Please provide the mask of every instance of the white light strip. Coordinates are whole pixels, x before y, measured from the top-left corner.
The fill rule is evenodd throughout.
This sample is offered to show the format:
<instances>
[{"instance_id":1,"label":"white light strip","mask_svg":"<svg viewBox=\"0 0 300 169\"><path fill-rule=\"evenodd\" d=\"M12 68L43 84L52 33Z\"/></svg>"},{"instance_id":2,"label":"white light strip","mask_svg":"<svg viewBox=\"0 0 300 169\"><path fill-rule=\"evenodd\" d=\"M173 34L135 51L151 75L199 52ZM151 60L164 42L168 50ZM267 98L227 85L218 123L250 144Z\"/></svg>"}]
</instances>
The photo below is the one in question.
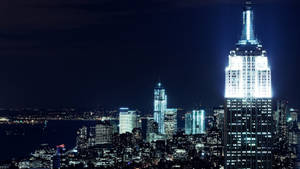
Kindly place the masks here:
<instances>
[{"instance_id":1,"label":"white light strip","mask_svg":"<svg viewBox=\"0 0 300 169\"><path fill-rule=\"evenodd\" d=\"M252 11L248 10L246 12L246 18L247 16L246 23L246 32L247 40L250 40L250 36L251 32L250 33L251 23L251 12Z\"/></svg>"},{"instance_id":2,"label":"white light strip","mask_svg":"<svg viewBox=\"0 0 300 169\"><path fill-rule=\"evenodd\" d=\"M243 98L247 97L262 98L272 98L271 75L271 71L268 62L268 58L263 55L261 56L229 56L229 64L225 71L226 75L225 81L225 98Z\"/></svg>"}]
</instances>

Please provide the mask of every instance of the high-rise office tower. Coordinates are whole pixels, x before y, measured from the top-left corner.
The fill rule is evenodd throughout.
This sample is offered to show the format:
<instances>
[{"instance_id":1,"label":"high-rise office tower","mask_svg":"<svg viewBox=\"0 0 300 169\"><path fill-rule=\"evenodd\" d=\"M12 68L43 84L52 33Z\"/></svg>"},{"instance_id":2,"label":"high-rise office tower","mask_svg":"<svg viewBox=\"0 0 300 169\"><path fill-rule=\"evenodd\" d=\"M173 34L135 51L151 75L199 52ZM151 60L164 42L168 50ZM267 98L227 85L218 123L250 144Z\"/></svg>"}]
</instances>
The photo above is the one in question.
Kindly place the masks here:
<instances>
[{"instance_id":1,"label":"high-rise office tower","mask_svg":"<svg viewBox=\"0 0 300 169\"><path fill-rule=\"evenodd\" d=\"M97 123L95 128L96 132L95 143L97 145L107 144L111 144L112 143L113 131L114 129L112 125L107 122L100 122L98 124Z\"/></svg>"},{"instance_id":2,"label":"high-rise office tower","mask_svg":"<svg viewBox=\"0 0 300 169\"><path fill-rule=\"evenodd\" d=\"M161 83L159 82L155 88L154 91L154 121L157 122L158 126L158 130L159 134L165 134L164 120L165 114L167 107L167 96L164 88L163 88Z\"/></svg>"},{"instance_id":3,"label":"high-rise office tower","mask_svg":"<svg viewBox=\"0 0 300 169\"><path fill-rule=\"evenodd\" d=\"M137 118L136 111L131 111L127 108L120 108L119 119L119 134L122 134L127 132L132 133L132 130L137 127Z\"/></svg>"},{"instance_id":4,"label":"high-rise office tower","mask_svg":"<svg viewBox=\"0 0 300 169\"><path fill-rule=\"evenodd\" d=\"M192 134L192 114L193 113L189 112L185 114L185 129L184 127L185 131L185 134L189 135Z\"/></svg>"},{"instance_id":5,"label":"high-rise office tower","mask_svg":"<svg viewBox=\"0 0 300 169\"><path fill-rule=\"evenodd\" d=\"M147 126L146 141L150 143L152 142L156 142L158 140L165 140L165 135L159 134L158 131L158 123L154 121L155 120L151 117L148 117L147 120Z\"/></svg>"},{"instance_id":6,"label":"high-rise office tower","mask_svg":"<svg viewBox=\"0 0 300 169\"><path fill-rule=\"evenodd\" d=\"M291 148L291 145L296 146L298 143L298 139L299 141L298 136L299 131L298 124L298 116L299 112L298 110L293 108L289 108L288 115L287 123L288 129L288 142Z\"/></svg>"},{"instance_id":7,"label":"high-rise office tower","mask_svg":"<svg viewBox=\"0 0 300 169\"><path fill-rule=\"evenodd\" d=\"M288 133L288 101L284 100L278 100L277 103L277 110L275 112L275 117L274 117L276 129L276 133L278 137L278 141L287 141Z\"/></svg>"},{"instance_id":8,"label":"high-rise office tower","mask_svg":"<svg viewBox=\"0 0 300 169\"><path fill-rule=\"evenodd\" d=\"M150 142L154 140L153 137L158 134L158 126L157 122L155 122L153 118L149 117L148 116L147 121L146 138L147 142Z\"/></svg>"},{"instance_id":9,"label":"high-rise office tower","mask_svg":"<svg viewBox=\"0 0 300 169\"><path fill-rule=\"evenodd\" d=\"M263 50L262 46L256 38L254 31L254 19L252 5L251 1L247 0L243 10L243 26L241 40L236 44L236 49L231 51L229 55L229 64L225 71L226 71L225 94L225 129L224 133L225 155L225 168L241 168L245 169L262 168L267 169L272 167L272 133L273 129L272 122L272 103L271 80L271 72L265 50Z\"/></svg>"},{"instance_id":10,"label":"high-rise office tower","mask_svg":"<svg viewBox=\"0 0 300 169\"><path fill-rule=\"evenodd\" d=\"M194 110L191 112L189 112L185 114L185 134L189 134L187 135L194 134L204 134L205 132L205 111L203 110Z\"/></svg>"},{"instance_id":11,"label":"high-rise office tower","mask_svg":"<svg viewBox=\"0 0 300 169\"><path fill-rule=\"evenodd\" d=\"M216 122L216 127L221 130L223 131L224 127L224 106L222 105L218 107L215 107L213 110L213 111Z\"/></svg>"},{"instance_id":12,"label":"high-rise office tower","mask_svg":"<svg viewBox=\"0 0 300 169\"><path fill-rule=\"evenodd\" d=\"M164 123L165 129L165 133L168 139L171 139L172 138L175 133L176 135L177 129L177 109L167 109L166 113L165 114L165 120L164 118L165 124Z\"/></svg>"},{"instance_id":13,"label":"high-rise office tower","mask_svg":"<svg viewBox=\"0 0 300 169\"><path fill-rule=\"evenodd\" d=\"M274 121L275 119L276 133L277 138L276 140L279 144L277 145L288 145L292 144L295 145L297 144L297 140L298 124L297 125L298 119L298 111L297 109L289 108L288 103L288 101L284 100L278 100L277 103L277 109L275 112ZM285 148L289 148L287 147L282 147Z\"/></svg>"}]
</instances>

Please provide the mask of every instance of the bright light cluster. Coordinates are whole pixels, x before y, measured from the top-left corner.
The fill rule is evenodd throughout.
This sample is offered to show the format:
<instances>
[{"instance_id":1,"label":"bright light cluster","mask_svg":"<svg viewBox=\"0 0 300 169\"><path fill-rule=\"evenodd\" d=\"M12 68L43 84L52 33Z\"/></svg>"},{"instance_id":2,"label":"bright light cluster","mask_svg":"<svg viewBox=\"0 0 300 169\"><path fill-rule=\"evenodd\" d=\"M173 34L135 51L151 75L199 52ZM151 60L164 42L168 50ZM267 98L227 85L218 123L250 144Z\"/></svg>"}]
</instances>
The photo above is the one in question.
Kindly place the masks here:
<instances>
[{"instance_id":1,"label":"bright light cluster","mask_svg":"<svg viewBox=\"0 0 300 169\"><path fill-rule=\"evenodd\" d=\"M261 56L252 56L247 54L243 56L237 56L233 50L229 56L229 64L225 71L226 75L225 82L226 80L225 89L225 97L228 98L272 98L271 85L271 73L270 68L268 62L268 58L264 55L264 51Z\"/></svg>"}]
</instances>

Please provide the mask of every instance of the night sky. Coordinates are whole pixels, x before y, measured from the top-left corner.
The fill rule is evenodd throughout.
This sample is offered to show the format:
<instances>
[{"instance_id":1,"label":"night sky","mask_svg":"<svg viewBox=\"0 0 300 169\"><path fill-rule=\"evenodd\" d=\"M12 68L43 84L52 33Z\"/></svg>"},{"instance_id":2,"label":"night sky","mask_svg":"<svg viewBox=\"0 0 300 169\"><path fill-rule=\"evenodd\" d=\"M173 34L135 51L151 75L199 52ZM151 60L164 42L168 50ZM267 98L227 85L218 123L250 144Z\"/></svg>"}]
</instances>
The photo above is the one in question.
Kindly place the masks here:
<instances>
[{"instance_id":1,"label":"night sky","mask_svg":"<svg viewBox=\"0 0 300 169\"><path fill-rule=\"evenodd\" d=\"M0 107L41 107L45 108L74 107L112 107L127 106L147 111L152 109L153 88L156 81L160 78L168 93L169 107L183 107L188 109L199 104L206 106L215 106L223 103L224 91L224 72L229 51L234 48L241 34L242 6L243 1L235 0L156 0L150 1L139 0L0 0ZM300 108L300 77L299 73L300 53L300 4L295 0L257 0L255 8L255 27L257 36L267 51L271 63L274 98L285 98L289 100L291 106Z\"/></svg>"}]
</instances>

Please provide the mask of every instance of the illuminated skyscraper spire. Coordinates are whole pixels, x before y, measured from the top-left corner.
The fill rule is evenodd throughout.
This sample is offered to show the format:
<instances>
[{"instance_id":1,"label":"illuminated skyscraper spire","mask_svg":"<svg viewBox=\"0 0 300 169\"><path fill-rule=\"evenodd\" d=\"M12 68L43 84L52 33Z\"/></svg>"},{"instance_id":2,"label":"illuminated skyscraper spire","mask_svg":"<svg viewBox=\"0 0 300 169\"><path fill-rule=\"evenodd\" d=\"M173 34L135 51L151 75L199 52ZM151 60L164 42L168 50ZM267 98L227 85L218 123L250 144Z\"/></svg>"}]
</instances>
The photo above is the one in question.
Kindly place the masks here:
<instances>
[{"instance_id":1,"label":"illuminated skyscraper spire","mask_svg":"<svg viewBox=\"0 0 300 169\"><path fill-rule=\"evenodd\" d=\"M239 43L241 45L251 44L254 45L258 44L258 42L255 36L254 29L254 18L252 6L252 2L250 0L246 0L245 5L243 11L243 22L242 35L240 40Z\"/></svg>"},{"instance_id":2,"label":"illuminated skyscraper spire","mask_svg":"<svg viewBox=\"0 0 300 169\"><path fill-rule=\"evenodd\" d=\"M225 97L228 98L272 98L271 83L271 72L266 52L258 42L254 34L253 14L252 3L251 1L247 0L243 9L243 24L242 35L241 39L237 45L236 50L231 50L229 57L229 64L226 70L226 76Z\"/></svg>"},{"instance_id":3,"label":"illuminated skyscraper spire","mask_svg":"<svg viewBox=\"0 0 300 169\"><path fill-rule=\"evenodd\" d=\"M253 14L252 5L251 1L247 0L243 10L243 26L241 38L237 45L235 50L230 51L228 65L225 70L225 90L224 137L225 169L256 169L260 168L268 169L272 169L273 129L272 100L271 79L271 71L266 51L264 50L262 46L257 40L254 33Z\"/></svg>"},{"instance_id":4,"label":"illuminated skyscraper spire","mask_svg":"<svg viewBox=\"0 0 300 169\"><path fill-rule=\"evenodd\" d=\"M158 82L155 88L154 89L154 121L158 123L158 130L159 134L165 134L164 119L165 113L167 109L167 96L164 88L163 87L161 82Z\"/></svg>"}]
</instances>

